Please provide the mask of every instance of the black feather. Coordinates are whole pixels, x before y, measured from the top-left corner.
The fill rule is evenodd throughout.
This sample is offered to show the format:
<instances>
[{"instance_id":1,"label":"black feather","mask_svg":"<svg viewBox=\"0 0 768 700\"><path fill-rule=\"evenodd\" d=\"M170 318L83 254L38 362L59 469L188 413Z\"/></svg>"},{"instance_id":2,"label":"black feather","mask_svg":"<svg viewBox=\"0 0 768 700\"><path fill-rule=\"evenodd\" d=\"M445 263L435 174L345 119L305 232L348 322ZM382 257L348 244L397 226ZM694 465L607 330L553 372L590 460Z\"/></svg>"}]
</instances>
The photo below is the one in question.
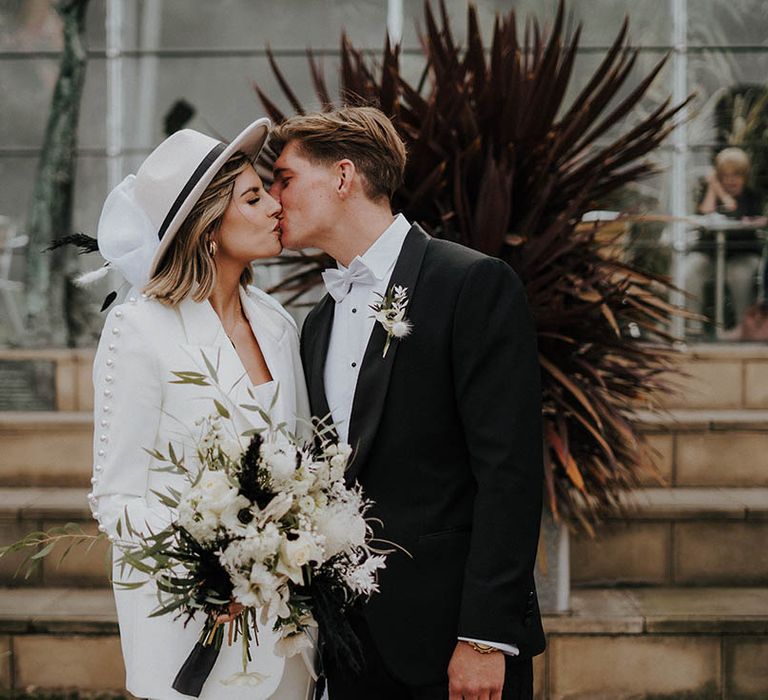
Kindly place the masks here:
<instances>
[{"instance_id":1,"label":"black feather","mask_svg":"<svg viewBox=\"0 0 768 700\"><path fill-rule=\"evenodd\" d=\"M240 485L239 493L263 509L275 495L268 471L259 466L260 449L263 441L260 435L256 433L252 438L241 459L239 479Z\"/></svg>"},{"instance_id":2,"label":"black feather","mask_svg":"<svg viewBox=\"0 0 768 700\"><path fill-rule=\"evenodd\" d=\"M296 591L305 594L312 599L312 612L321 632L322 654L338 667L347 667L354 673L359 673L365 664L360 642L347 617L351 607L348 601L348 591L340 585L334 573L324 567L313 576L310 584Z\"/></svg>"},{"instance_id":3,"label":"black feather","mask_svg":"<svg viewBox=\"0 0 768 700\"><path fill-rule=\"evenodd\" d=\"M49 247L43 250L49 252L66 245L73 245L80 249L78 254L82 255L94 252L98 252L98 244L97 239L87 234L78 232L54 239Z\"/></svg>"}]
</instances>

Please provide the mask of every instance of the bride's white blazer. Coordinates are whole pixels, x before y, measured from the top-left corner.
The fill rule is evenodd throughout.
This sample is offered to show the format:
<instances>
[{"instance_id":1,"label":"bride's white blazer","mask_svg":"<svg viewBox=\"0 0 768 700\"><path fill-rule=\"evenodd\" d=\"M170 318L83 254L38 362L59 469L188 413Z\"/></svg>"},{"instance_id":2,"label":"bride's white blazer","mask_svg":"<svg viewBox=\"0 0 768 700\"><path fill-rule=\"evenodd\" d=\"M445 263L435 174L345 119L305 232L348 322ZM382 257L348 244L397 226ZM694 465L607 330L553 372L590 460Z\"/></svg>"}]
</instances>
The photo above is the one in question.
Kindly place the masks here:
<instances>
[{"instance_id":1,"label":"bride's white blazer","mask_svg":"<svg viewBox=\"0 0 768 700\"><path fill-rule=\"evenodd\" d=\"M117 524L126 511L135 530L165 527L172 515L155 494L164 493L169 485L181 490L187 482L179 474L156 470L161 466L145 450L156 449L167 455L170 441L178 454L194 455L193 438L196 420L215 411L213 397L226 405L239 432L258 424L257 414L239 408L239 404L252 404L249 379L211 304L186 300L172 308L138 294L109 312L96 354L93 375L95 391L94 471L89 499L100 530L117 540ZM185 698L171 689L172 680L196 642L203 620L199 617L184 627L183 620L172 620L173 616L147 617L157 604L155 588L150 584L134 590L114 587L126 673L126 687L134 695L145 698ZM255 394L268 407L274 391L278 392L273 415L294 431L310 416L295 323L280 305L260 289L241 290L241 302L275 383L258 387ZM274 638L270 629L260 629L260 641L248 670L262 673L265 679L256 687L223 686L221 681L242 670L240 645L224 647L200 698L243 699L269 698L278 686L284 671L302 675L302 661L296 657L286 662L272 653ZM209 374L202 353L217 367L219 388L174 383L174 371L198 371ZM118 552L114 553L113 580L128 580L137 576L117 568Z\"/></svg>"}]
</instances>

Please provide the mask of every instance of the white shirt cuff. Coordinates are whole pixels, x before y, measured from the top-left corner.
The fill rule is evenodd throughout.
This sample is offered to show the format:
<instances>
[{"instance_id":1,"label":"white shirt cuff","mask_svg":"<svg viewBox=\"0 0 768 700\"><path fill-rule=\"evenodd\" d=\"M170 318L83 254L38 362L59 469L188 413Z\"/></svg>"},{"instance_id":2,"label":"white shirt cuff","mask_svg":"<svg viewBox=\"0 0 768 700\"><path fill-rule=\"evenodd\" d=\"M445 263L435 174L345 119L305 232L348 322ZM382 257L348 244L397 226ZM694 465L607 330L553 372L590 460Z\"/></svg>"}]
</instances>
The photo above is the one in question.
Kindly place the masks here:
<instances>
[{"instance_id":1,"label":"white shirt cuff","mask_svg":"<svg viewBox=\"0 0 768 700\"><path fill-rule=\"evenodd\" d=\"M483 644L498 649L504 653L511 656L518 656L520 652L518 647L514 645L495 642L491 641L461 637L457 637L461 641L474 642L479 644Z\"/></svg>"}]
</instances>

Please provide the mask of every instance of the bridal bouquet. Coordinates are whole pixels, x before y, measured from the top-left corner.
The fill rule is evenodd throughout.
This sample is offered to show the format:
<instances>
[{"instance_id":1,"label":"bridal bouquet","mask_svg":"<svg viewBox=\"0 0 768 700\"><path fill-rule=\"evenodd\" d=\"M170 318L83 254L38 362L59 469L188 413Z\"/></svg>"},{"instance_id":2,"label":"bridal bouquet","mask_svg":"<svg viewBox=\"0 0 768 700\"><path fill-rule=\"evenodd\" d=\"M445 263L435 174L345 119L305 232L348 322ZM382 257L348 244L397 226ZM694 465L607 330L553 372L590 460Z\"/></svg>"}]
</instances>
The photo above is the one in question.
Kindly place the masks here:
<instances>
[{"instance_id":1,"label":"bridal bouquet","mask_svg":"<svg viewBox=\"0 0 768 700\"><path fill-rule=\"evenodd\" d=\"M256 407L268 426L265 430L252 430L237 438L227 437L222 422L230 419L227 409L215 400L216 412L197 421L196 467L190 470L169 444L168 454L151 451L161 470L176 471L186 476L187 488L158 495L174 514L174 521L162 531L140 534L125 515L120 522L120 565L144 574L143 580L122 583L127 587L139 587L149 580L156 582L160 604L153 615L174 614L193 618L199 611L204 617L199 642L177 677L174 689L196 696L212 667L228 629L228 643L239 638L243 646L244 678L252 640L258 643L258 626L270 623L280 635L276 652L287 657L304 652L312 646L311 628L321 625L325 647L340 658L354 658L356 640L343 615L347 608L377 591L376 572L385 566L384 555L371 548L371 530L364 517L369 506L358 486L346 487L344 477L351 446L334 442L318 431L306 442L271 424L269 413ZM229 625L219 623L219 616L234 616Z\"/></svg>"}]
</instances>

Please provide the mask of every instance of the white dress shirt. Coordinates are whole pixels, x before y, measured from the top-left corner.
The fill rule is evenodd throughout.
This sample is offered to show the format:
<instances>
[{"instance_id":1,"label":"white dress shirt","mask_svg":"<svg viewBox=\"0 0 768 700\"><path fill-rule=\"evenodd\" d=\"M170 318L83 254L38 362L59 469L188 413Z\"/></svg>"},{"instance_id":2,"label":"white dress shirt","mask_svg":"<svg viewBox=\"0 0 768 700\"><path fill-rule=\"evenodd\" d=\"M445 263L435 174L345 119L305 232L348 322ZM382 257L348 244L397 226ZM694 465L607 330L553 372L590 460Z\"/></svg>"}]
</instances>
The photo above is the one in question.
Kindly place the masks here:
<instances>
[{"instance_id":1,"label":"white dress shirt","mask_svg":"<svg viewBox=\"0 0 768 700\"><path fill-rule=\"evenodd\" d=\"M345 297L336 302L324 374L325 390L329 408L341 440L348 441L351 411L360 368L374 324L373 312L369 306L380 300L379 295L385 295L393 271L411 224L402 214L398 214L392 223L359 259L372 272L371 281L363 283L354 282ZM462 641L473 641L495 647L510 655L519 655L519 650L515 646L495 642L459 637ZM348 269L337 262L339 271L344 272Z\"/></svg>"},{"instance_id":2,"label":"white dress shirt","mask_svg":"<svg viewBox=\"0 0 768 700\"><path fill-rule=\"evenodd\" d=\"M348 440L349 423L357 380L367 344L374 326L373 312L369 306L381 299L376 294L384 294L404 241L412 225L400 213L392 223L358 260L371 270L373 279L370 283L353 283L349 292L341 301L336 302L324 375L326 395L333 420L343 442ZM344 271L348 269L338 263L339 270Z\"/></svg>"}]
</instances>

